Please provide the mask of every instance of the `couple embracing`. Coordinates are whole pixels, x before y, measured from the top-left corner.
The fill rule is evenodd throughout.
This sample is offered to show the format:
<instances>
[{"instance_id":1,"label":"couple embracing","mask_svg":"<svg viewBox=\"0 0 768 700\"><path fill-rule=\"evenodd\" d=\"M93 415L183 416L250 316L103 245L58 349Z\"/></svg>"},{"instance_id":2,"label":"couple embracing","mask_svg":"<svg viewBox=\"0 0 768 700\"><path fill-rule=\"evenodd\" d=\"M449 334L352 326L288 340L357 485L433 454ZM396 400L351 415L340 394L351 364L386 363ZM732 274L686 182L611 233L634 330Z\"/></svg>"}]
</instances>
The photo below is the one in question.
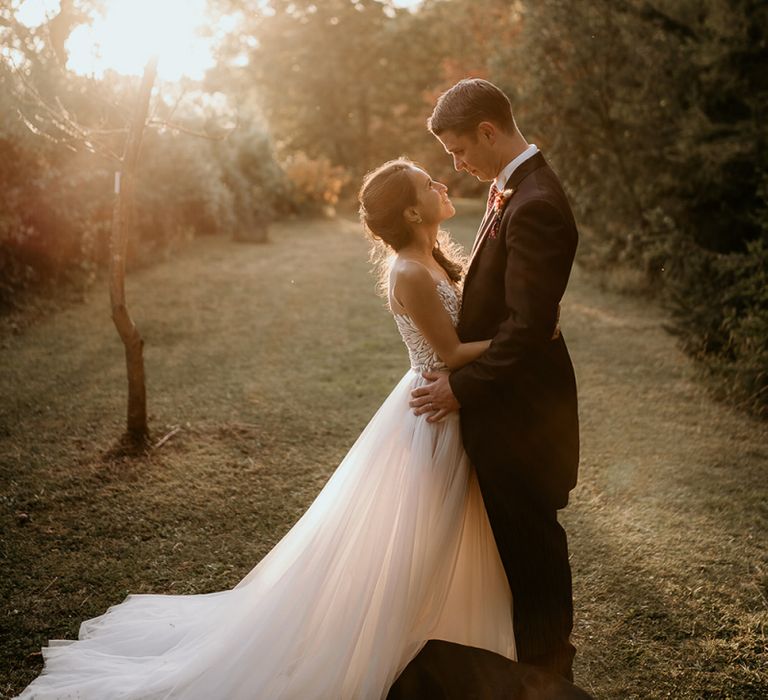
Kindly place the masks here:
<instances>
[{"instance_id":1,"label":"couple embracing","mask_svg":"<svg viewBox=\"0 0 768 700\"><path fill-rule=\"evenodd\" d=\"M576 482L578 459L577 399L573 369L559 326L559 304L566 287L577 244L577 230L563 189L536 146L528 144L517 129L508 98L490 82L474 79L461 81L439 97L428 126L460 169L491 184L487 208L467 263L439 227L454 211L445 187L407 159L388 162L368 175L360 192L360 217L369 233L393 253L384 274L389 307L409 352L411 367L376 413L308 510L271 552L231 590L199 595L130 595L101 616L82 622L78 641L52 640L44 650L45 670L19 697L142 700L181 698L188 700L447 698L588 698L572 682L572 596L566 536L556 517Z\"/></svg>"}]
</instances>

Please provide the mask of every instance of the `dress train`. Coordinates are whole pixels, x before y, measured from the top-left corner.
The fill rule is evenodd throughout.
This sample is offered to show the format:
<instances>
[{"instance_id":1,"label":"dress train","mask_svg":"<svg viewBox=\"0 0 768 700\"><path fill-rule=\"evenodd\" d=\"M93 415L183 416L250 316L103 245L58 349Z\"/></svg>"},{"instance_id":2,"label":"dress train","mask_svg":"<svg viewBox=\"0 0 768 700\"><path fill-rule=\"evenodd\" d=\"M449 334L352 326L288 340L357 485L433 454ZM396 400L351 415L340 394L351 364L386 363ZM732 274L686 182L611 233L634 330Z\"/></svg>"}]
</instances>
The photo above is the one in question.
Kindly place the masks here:
<instances>
[{"instance_id":1,"label":"dress train","mask_svg":"<svg viewBox=\"0 0 768 700\"><path fill-rule=\"evenodd\" d=\"M410 369L390 394L307 511L279 543L231 590L201 595L132 595L100 616L81 623L78 641L52 640L43 651L45 671L19 696L20 700L77 698L81 700L212 700L371 698L383 698L400 672L431 637L484 648L515 659L510 593L475 477L463 449L456 414L435 425L413 415L407 405L411 389L424 381L418 372Z\"/></svg>"}]
</instances>

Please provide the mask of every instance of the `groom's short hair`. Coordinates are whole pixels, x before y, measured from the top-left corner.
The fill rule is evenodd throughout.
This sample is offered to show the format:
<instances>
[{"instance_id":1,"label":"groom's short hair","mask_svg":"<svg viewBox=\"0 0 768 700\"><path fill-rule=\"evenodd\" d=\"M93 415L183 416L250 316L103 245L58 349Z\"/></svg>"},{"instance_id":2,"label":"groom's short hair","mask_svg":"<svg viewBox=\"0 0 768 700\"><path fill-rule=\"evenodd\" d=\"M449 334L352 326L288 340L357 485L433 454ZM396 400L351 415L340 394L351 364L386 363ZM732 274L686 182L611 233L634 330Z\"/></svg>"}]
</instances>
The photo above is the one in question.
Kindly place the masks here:
<instances>
[{"instance_id":1,"label":"groom's short hair","mask_svg":"<svg viewBox=\"0 0 768 700\"><path fill-rule=\"evenodd\" d=\"M448 130L458 134L474 132L479 124L484 121L492 122L506 132L511 133L515 126L511 104L507 96L496 86L488 81L476 77L462 80L440 95L432 113L427 122L428 129L436 136Z\"/></svg>"}]
</instances>

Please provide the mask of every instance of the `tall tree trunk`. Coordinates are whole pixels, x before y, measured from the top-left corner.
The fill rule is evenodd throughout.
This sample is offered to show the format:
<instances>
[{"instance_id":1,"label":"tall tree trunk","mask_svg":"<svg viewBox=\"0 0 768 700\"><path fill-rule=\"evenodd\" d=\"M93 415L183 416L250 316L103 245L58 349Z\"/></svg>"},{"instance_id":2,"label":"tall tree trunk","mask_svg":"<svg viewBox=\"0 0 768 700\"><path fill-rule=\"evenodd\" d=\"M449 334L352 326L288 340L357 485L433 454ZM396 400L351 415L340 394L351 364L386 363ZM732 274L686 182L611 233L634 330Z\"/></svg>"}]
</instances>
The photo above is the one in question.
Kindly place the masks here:
<instances>
[{"instance_id":1,"label":"tall tree trunk","mask_svg":"<svg viewBox=\"0 0 768 700\"><path fill-rule=\"evenodd\" d=\"M155 79L158 59L154 55L146 64L122 159L121 171L116 176L116 195L112 220L110 270L110 297L113 321L125 348L128 388L127 426L126 437L131 446L140 447L146 444L149 434L147 420L145 378L143 354L143 340L127 309L125 293L125 266L135 184L135 173L143 133L147 117L151 92Z\"/></svg>"}]
</instances>

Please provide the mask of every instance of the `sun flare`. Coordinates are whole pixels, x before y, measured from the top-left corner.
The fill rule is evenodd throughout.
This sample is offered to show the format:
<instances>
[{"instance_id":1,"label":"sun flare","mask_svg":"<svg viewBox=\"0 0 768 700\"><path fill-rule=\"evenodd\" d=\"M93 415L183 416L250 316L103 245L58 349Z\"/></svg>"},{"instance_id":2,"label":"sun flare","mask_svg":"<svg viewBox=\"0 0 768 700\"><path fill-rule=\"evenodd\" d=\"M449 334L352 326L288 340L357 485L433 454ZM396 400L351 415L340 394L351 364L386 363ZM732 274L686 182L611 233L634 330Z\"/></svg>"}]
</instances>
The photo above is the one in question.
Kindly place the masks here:
<instances>
[{"instance_id":1,"label":"sun flare","mask_svg":"<svg viewBox=\"0 0 768 700\"><path fill-rule=\"evenodd\" d=\"M101 77L106 70L113 70L122 74L139 75L150 55L159 54L159 76L166 80L177 80L184 76L194 79L201 79L207 69L214 65L210 34L217 29L212 26L206 0L108 0L104 5L104 12L95 14L91 23L76 27L67 41L68 62L67 67L77 73ZM26 24L38 24L57 13L59 3L55 0L26 0L18 6L17 18Z\"/></svg>"}]
</instances>

